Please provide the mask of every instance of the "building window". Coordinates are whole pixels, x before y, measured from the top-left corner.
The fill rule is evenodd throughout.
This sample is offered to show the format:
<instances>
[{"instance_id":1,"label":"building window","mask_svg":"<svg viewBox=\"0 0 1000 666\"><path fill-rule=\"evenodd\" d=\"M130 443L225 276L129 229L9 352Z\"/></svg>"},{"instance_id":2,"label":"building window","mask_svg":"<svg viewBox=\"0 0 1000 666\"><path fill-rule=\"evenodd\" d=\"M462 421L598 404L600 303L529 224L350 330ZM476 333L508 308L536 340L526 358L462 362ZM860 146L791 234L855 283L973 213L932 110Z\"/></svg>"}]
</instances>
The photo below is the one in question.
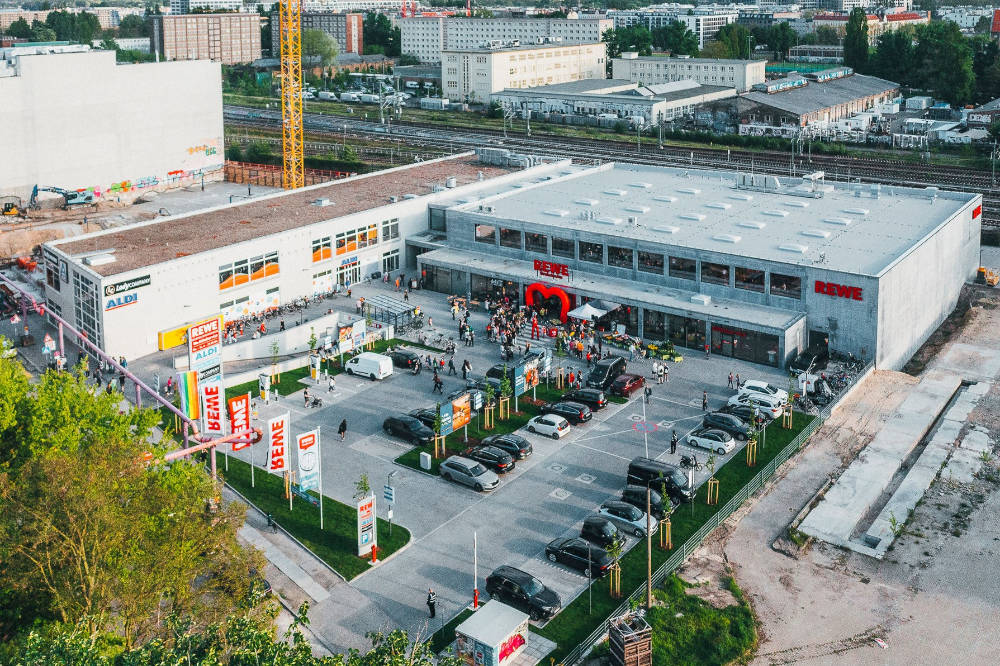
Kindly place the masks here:
<instances>
[{"instance_id":1,"label":"building window","mask_svg":"<svg viewBox=\"0 0 1000 666\"><path fill-rule=\"evenodd\" d=\"M552 255L573 259L575 258L575 245L573 240L564 238L554 237L552 239Z\"/></svg>"},{"instance_id":2,"label":"building window","mask_svg":"<svg viewBox=\"0 0 1000 666\"><path fill-rule=\"evenodd\" d=\"M579 256L580 260L595 263L603 263L603 245L598 243L593 243L581 241L579 243Z\"/></svg>"},{"instance_id":3,"label":"building window","mask_svg":"<svg viewBox=\"0 0 1000 666\"><path fill-rule=\"evenodd\" d=\"M430 207L429 210L429 228L434 231L440 231L445 232L447 231L446 218L446 214L444 209Z\"/></svg>"},{"instance_id":4,"label":"building window","mask_svg":"<svg viewBox=\"0 0 1000 666\"><path fill-rule=\"evenodd\" d=\"M501 246L510 248L521 249L522 247L521 231L517 229L501 228L500 231L500 244Z\"/></svg>"},{"instance_id":5,"label":"building window","mask_svg":"<svg viewBox=\"0 0 1000 666\"><path fill-rule=\"evenodd\" d=\"M801 278L793 276L772 273L770 281L770 291L771 295L797 299L801 299Z\"/></svg>"},{"instance_id":6,"label":"building window","mask_svg":"<svg viewBox=\"0 0 1000 666\"><path fill-rule=\"evenodd\" d=\"M391 273L398 270L400 265L399 254L399 250L397 249L384 253L382 256L382 268L383 272Z\"/></svg>"},{"instance_id":7,"label":"building window","mask_svg":"<svg viewBox=\"0 0 1000 666\"><path fill-rule=\"evenodd\" d=\"M312 240L312 261L315 263L325 260L330 259L332 255L331 246L331 238L330 236Z\"/></svg>"},{"instance_id":8,"label":"building window","mask_svg":"<svg viewBox=\"0 0 1000 666\"><path fill-rule=\"evenodd\" d=\"M548 239L547 235L525 232L525 249L529 251L545 254L548 252Z\"/></svg>"},{"instance_id":9,"label":"building window","mask_svg":"<svg viewBox=\"0 0 1000 666\"><path fill-rule=\"evenodd\" d=\"M664 267L664 259L662 254L638 251L638 270L644 272L652 273L662 275Z\"/></svg>"},{"instance_id":10,"label":"building window","mask_svg":"<svg viewBox=\"0 0 1000 666\"><path fill-rule=\"evenodd\" d=\"M729 267L726 265L707 262L702 262L701 273L702 282L725 285L729 285Z\"/></svg>"},{"instance_id":11,"label":"building window","mask_svg":"<svg viewBox=\"0 0 1000 666\"><path fill-rule=\"evenodd\" d=\"M737 288L744 289L760 293L764 293L764 272L759 270L750 269L741 267L735 267L735 285Z\"/></svg>"},{"instance_id":12,"label":"building window","mask_svg":"<svg viewBox=\"0 0 1000 666\"><path fill-rule=\"evenodd\" d=\"M73 275L74 299L76 322L79 328L87 335L91 342L98 346L103 346L101 324L98 312L99 305L95 286L92 281L74 271Z\"/></svg>"},{"instance_id":13,"label":"building window","mask_svg":"<svg viewBox=\"0 0 1000 666\"><path fill-rule=\"evenodd\" d=\"M58 267L47 262L46 265L46 282L48 286L58 291L61 287L59 275Z\"/></svg>"},{"instance_id":14,"label":"building window","mask_svg":"<svg viewBox=\"0 0 1000 666\"><path fill-rule=\"evenodd\" d=\"M691 259L669 256L669 273L670 277L694 280L696 279L696 261Z\"/></svg>"},{"instance_id":15,"label":"building window","mask_svg":"<svg viewBox=\"0 0 1000 666\"><path fill-rule=\"evenodd\" d=\"M608 264L612 266L632 269L633 265L633 250L629 248L625 248L610 246L608 248Z\"/></svg>"},{"instance_id":16,"label":"building window","mask_svg":"<svg viewBox=\"0 0 1000 666\"><path fill-rule=\"evenodd\" d=\"M475 225L475 241L483 243L496 244L496 227L489 225Z\"/></svg>"},{"instance_id":17,"label":"building window","mask_svg":"<svg viewBox=\"0 0 1000 666\"><path fill-rule=\"evenodd\" d=\"M384 240L391 240L399 237L399 220L398 218L382 221L382 235Z\"/></svg>"}]
</instances>

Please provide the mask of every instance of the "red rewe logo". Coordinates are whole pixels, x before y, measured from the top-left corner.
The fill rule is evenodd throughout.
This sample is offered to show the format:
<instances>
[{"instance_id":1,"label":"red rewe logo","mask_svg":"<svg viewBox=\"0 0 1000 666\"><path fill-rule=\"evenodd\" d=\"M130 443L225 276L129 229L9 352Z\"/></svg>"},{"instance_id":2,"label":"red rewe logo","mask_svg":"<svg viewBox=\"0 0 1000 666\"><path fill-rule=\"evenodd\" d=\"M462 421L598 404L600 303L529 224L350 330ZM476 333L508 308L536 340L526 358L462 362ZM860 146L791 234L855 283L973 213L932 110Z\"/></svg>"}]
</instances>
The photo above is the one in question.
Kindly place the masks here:
<instances>
[{"instance_id":1,"label":"red rewe logo","mask_svg":"<svg viewBox=\"0 0 1000 666\"><path fill-rule=\"evenodd\" d=\"M270 471L282 471L286 469L285 456L285 421L282 419L277 419L272 422L270 434Z\"/></svg>"},{"instance_id":2,"label":"red rewe logo","mask_svg":"<svg viewBox=\"0 0 1000 666\"><path fill-rule=\"evenodd\" d=\"M815 283L815 292L825 295L862 301L863 300L861 287L843 285L831 282L821 281L817 280Z\"/></svg>"},{"instance_id":3,"label":"red rewe logo","mask_svg":"<svg viewBox=\"0 0 1000 666\"><path fill-rule=\"evenodd\" d=\"M525 292L525 299L527 306L535 305L550 297L555 297L559 299L560 305L560 313L559 318L561 322L566 323L570 303L568 295L560 287L548 287L539 283L535 283L526 287Z\"/></svg>"},{"instance_id":4,"label":"red rewe logo","mask_svg":"<svg viewBox=\"0 0 1000 666\"><path fill-rule=\"evenodd\" d=\"M220 386L216 384L205 385L204 394L204 404L206 419L206 430L211 433L222 433L223 431L220 398Z\"/></svg>"}]
</instances>

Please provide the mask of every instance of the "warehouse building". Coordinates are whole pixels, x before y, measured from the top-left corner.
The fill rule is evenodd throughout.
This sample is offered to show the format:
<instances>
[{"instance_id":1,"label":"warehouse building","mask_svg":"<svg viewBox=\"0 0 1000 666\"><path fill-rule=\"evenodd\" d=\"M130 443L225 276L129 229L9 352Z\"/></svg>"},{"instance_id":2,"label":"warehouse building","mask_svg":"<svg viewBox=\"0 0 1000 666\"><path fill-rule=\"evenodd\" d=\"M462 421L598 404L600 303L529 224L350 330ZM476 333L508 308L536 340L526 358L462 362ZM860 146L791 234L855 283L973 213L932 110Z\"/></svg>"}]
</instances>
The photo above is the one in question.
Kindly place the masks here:
<instances>
[{"instance_id":1,"label":"warehouse building","mask_svg":"<svg viewBox=\"0 0 1000 666\"><path fill-rule=\"evenodd\" d=\"M982 195L828 182L818 173L802 179L617 164L583 168L560 163L545 173L526 173L505 192L473 201L431 205L430 226L445 240L422 244L431 249L417 257L427 288L447 293L470 293L473 299L505 297L545 307L551 318L592 299L601 310L612 309L606 323L621 325L632 335L699 350L707 343L714 354L782 367L806 345L823 345L898 370L955 306L963 284L974 277L978 263Z\"/></svg>"},{"instance_id":2,"label":"warehouse building","mask_svg":"<svg viewBox=\"0 0 1000 666\"><path fill-rule=\"evenodd\" d=\"M692 80L704 85L733 87L737 92L745 92L753 86L765 80L766 60L709 59L705 58L672 58L656 56L639 57L636 52L624 52L620 58L612 58L612 78L625 79L645 85L668 83L683 80Z\"/></svg>"},{"instance_id":3,"label":"warehouse building","mask_svg":"<svg viewBox=\"0 0 1000 666\"><path fill-rule=\"evenodd\" d=\"M17 47L0 50L0 142L8 158L0 160L0 195L16 195L27 201L35 185L90 191L97 200L129 202L145 193L222 179L224 158L222 101L220 64L206 61L133 64L117 64L115 51L92 51L85 45L58 47Z\"/></svg>"},{"instance_id":4,"label":"warehouse building","mask_svg":"<svg viewBox=\"0 0 1000 666\"><path fill-rule=\"evenodd\" d=\"M517 42L503 42L495 41L483 47L443 51L441 69L443 96L448 99L480 103L489 101L491 94L509 88L525 88L590 79L604 79L606 69L606 43L569 44L553 43L538 45L521 45Z\"/></svg>"},{"instance_id":5,"label":"warehouse building","mask_svg":"<svg viewBox=\"0 0 1000 666\"><path fill-rule=\"evenodd\" d=\"M656 85L642 86L627 80L611 79L588 79L574 82L542 86L522 90L506 89L491 95L491 100L516 110L582 116L612 117L643 125L667 122L687 116L693 116L696 109L706 104L737 97L735 89L721 86L704 86L692 81L678 81Z\"/></svg>"},{"instance_id":6,"label":"warehouse building","mask_svg":"<svg viewBox=\"0 0 1000 666\"><path fill-rule=\"evenodd\" d=\"M229 65L251 63L261 58L261 41L260 16L255 13L225 13L221 14L194 14L159 16L152 16L152 42L154 51L164 60L210 60Z\"/></svg>"}]
</instances>

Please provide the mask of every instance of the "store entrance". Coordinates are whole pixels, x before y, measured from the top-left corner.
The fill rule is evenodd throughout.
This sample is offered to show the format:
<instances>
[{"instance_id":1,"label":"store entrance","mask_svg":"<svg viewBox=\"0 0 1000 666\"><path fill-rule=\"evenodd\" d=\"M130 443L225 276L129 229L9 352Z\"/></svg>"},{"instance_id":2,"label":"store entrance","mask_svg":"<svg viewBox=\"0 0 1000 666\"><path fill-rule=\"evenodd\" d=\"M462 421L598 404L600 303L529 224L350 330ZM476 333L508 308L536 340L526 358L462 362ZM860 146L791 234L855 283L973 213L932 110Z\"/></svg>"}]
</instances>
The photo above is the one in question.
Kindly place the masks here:
<instances>
[{"instance_id":1,"label":"store entrance","mask_svg":"<svg viewBox=\"0 0 1000 666\"><path fill-rule=\"evenodd\" d=\"M340 285L349 286L360 281L360 268L359 264L355 263L354 264L339 267L337 271L337 280Z\"/></svg>"},{"instance_id":2,"label":"store entrance","mask_svg":"<svg viewBox=\"0 0 1000 666\"><path fill-rule=\"evenodd\" d=\"M808 348L821 350L824 352L828 352L828 335L825 331L809 330L808 339Z\"/></svg>"},{"instance_id":3,"label":"store entrance","mask_svg":"<svg viewBox=\"0 0 1000 666\"><path fill-rule=\"evenodd\" d=\"M733 357L736 345L735 337L732 333L721 330L717 327L713 325L712 332L712 353L728 357Z\"/></svg>"}]
</instances>

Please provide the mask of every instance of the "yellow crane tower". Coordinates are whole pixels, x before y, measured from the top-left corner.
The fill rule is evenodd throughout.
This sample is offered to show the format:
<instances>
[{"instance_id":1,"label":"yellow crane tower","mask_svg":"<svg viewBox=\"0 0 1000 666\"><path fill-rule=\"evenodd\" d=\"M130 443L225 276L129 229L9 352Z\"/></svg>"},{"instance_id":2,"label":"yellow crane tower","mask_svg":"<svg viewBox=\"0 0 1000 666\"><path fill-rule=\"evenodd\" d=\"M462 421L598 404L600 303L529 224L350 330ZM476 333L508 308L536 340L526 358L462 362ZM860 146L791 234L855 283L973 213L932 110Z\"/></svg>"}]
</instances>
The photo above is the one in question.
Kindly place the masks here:
<instances>
[{"instance_id":1,"label":"yellow crane tower","mask_svg":"<svg viewBox=\"0 0 1000 666\"><path fill-rule=\"evenodd\" d=\"M304 182L303 136L302 113L301 27L301 0L281 0L279 12L280 28L280 56L282 112L283 188L292 189L303 187Z\"/></svg>"}]
</instances>

